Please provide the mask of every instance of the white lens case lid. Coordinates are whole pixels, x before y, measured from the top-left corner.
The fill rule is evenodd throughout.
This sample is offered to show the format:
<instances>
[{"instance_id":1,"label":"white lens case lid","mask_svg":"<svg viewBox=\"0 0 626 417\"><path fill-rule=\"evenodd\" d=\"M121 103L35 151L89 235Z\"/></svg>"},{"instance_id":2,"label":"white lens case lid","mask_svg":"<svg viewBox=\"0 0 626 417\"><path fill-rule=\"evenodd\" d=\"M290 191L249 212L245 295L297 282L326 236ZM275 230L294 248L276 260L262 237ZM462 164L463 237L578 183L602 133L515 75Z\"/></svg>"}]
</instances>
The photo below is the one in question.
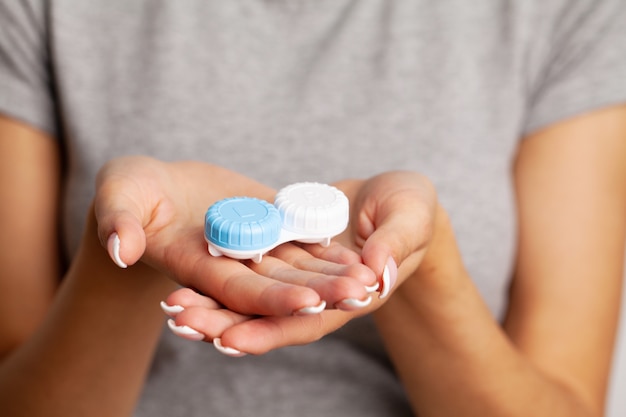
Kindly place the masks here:
<instances>
[{"instance_id":1,"label":"white lens case lid","mask_svg":"<svg viewBox=\"0 0 626 417\"><path fill-rule=\"evenodd\" d=\"M303 182L290 185L280 190L275 199L274 204L279 210L283 224L283 228L291 232L305 236L316 237L334 236L342 232L347 227L349 216L349 202L346 196L338 189L330 185L310 182Z\"/></svg>"}]
</instances>

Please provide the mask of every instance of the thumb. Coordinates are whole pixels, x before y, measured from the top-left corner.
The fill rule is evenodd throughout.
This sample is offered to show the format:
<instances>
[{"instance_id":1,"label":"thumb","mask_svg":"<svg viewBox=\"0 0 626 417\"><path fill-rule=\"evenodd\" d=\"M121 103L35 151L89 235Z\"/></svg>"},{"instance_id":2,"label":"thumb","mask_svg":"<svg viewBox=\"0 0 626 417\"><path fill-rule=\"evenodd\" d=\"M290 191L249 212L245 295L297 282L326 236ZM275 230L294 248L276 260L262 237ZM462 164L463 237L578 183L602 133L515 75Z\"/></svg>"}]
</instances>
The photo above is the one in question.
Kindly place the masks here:
<instances>
[{"instance_id":1,"label":"thumb","mask_svg":"<svg viewBox=\"0 0 626 417\"><path fill-rule=\"evenodd\" d=\"M398 279L398 268L411 256L411 265L421 260L433 234L434 210L430 201L419 199L390 198L376 204L372 210L365 210L359 221L359 234L364 240L361 254L364 264L374 271L379 278L379 290L380 298L385 298L396 284ZM368 211L372 216L366 215Z\"/></svg>"},{"instance_id":2,"label":"thumb","mask_svg":"<svg viewBox=\"0 0 626 417\"><path fill-rule=\"evenodd\" d=\"M379 279L379 293L381 299L385 298L396 284L398 279L398 267L410 256L419 255L420 260L431 236L428 231L421 232L414 228L401 219L388 218L378 227L373 232L365 241L361 254L364 264L374 271Z\"/></svg>"},{"instance_id":3,"label":"thumb","mask_svg":"<svg viewBox=\"0 0 626 417\"><path fill-rule=\"evenodd\" d=\"M124 268L137 262L145 252L146 246L146 236L139 219L133 212L126 210L112 210L105 208L96 209L96 217L98 224L98 234L101 242L105 246L110 257L119 267Z\"/></svg>"},{"instance_id":4,"label":"thumb","mask_svg":"<svg viewBox=\"0 0 626 417\"><path fill-rule=\"evenodd\" d=\"M150 215L149 209L143 201L143 193L137 182L130 180L127 176L119 175L119 171L124 167L121 163L116 161L108 164L100 171L97 180L97 190L94 202L94 209L98 230L98 234L101 244L106 247L110 257L119 267L124 268L137 262L142 256L146 249L146 236L143 226Z\"/></svg>"}]
</instances>

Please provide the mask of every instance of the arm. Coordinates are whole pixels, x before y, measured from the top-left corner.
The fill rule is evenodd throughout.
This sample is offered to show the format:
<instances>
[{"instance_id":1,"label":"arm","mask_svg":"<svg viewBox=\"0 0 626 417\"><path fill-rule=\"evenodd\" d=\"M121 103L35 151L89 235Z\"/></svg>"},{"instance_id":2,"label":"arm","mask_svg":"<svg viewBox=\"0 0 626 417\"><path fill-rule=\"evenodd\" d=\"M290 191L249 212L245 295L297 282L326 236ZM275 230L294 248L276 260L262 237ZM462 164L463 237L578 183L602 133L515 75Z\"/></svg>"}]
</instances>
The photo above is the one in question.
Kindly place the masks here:
<instances>
[{"instance_id":1,"label":"arm","mask_svg":"<svg viewBox=\"0 0 626 417\"><path fill-rule=\"evenodd\" d=\"M487 311L462 264L445 213L439 211L434 239L420 268L376 314L377 324L418 415L545 416L602 416L618 310L625 234L626 184L626 109L622 107L603 110L564 122L526 138L521 144L515 169L520 225L518 266L511 292L511 301L504 329L500 328Z\"/></svg>"},{"instance_id":2,"label":"arm","mask_svg":"<svg viewBox=\"0 0 626 417\"><path fill-rule=\"evenodd\" d=\"M15 347L21 344L39 325L50 305L58 284L61 270L56 225L58 212L59 174L59 157L56 142L36 131L0 116L0 202L0 223L2 232L0 236L0 258L2 269L0 284L0 324L2 331L0 342L0 358L4 358Z\"/></svg>"},{"instance_id":3,"label":"arm","mask_svg":"<svg viewBox=\"0 0 626 417\"><path fill-rule=\"evenodd\" d=\"M122 271L112 265L96 238L95 223L91 220L76 260L61 282L57 228L60 168L57 144L52 138L9 119L0 119L0 152L2 175L0 190L3 249L0 255L2 273L0 297L0 326L2 357L0 364L0 414L13 416L130 415L137 399L162 325L162 314L156 306L157 301L174 288L170 282L146 267L139 267L131 271Z\"/></svg>"},{"instance_id":4,"label":"arm","mask_svg":"<svg viewBox=\"0 0 626 417\"><path fill-rule=\"evenodd\" d=\"M263 261L272 266L265 276L256 274L242 262L209 256L202 235L202 216L210 203L231 193L272 193L269 189L229 171L205 164L189 163L166 164L147 158L114 161L102 171L94 210L90 214L79 250L62 280L59 271L57 216L60 171L58 150L52 138L4 118L1 123L2 166L14 183L3 183L2 198L4 204L3 236L20 237L4 244L13 251L2 253L3 279L1 332L5 357L0 366L0 415L61 416L85 414L92 416L130 415L139 396L163 322L163 315L158 305L175 287L175 283L152 267L158 268L201 290L215 294L218 300L246 311L268 310L288 316L308 302L319 304L319 293L305 285L327 291L329 296L350 297L351 291L361 298L365 295L364 284L357 279L375 280L370 271L359 264L352 267L319 261L295 246L286 249L285 255L296 253L294 260L304 257L302 270L269 255ZM133 267L126 269L114 265L103 246L115 231L122 239L121 257ZM29 320L14 320L24 314L24 304L38 313ZM333 283L341 285L333 292ZM280 278L293 284L278 282Z\"/></svg>"}]
</instances>

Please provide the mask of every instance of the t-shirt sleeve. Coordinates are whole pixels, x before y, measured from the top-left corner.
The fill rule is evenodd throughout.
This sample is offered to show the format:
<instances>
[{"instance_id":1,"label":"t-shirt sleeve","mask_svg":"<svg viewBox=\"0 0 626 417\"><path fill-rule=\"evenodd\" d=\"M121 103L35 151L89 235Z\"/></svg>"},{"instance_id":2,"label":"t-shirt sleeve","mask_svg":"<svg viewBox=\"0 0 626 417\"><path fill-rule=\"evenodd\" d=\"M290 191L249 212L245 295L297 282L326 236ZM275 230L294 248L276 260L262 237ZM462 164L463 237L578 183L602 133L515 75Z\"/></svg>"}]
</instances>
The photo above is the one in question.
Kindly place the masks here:
<instances>
[{"instance_id":1,"label":"t-shirt sleeve","mask_svg":"<svg viewBox=\"0 0 626 417\"><path fill-rule=\"evenodd\" d=\"M558 15L552 32L546 41L550 43L549 52L542 68L542 75L532 92L524 131L527 134L564 119L599 108L626 103L626 0L580 0L564 2L565 8Z\"/></svg>"},{"instance_id":2,"label":"t-shirt sleeve","mask_svg":"<svg viewBox=\"0 0 626 417\"><path fill-rule=\"evenodd\" d=\"M1 0L0 5L0 113L24 122L56 137L57 127L53 94L51 65L49 57L48 38L46 23L46 2L33 0L16 1L12 0Z\"/></svg>"}]
</instances>

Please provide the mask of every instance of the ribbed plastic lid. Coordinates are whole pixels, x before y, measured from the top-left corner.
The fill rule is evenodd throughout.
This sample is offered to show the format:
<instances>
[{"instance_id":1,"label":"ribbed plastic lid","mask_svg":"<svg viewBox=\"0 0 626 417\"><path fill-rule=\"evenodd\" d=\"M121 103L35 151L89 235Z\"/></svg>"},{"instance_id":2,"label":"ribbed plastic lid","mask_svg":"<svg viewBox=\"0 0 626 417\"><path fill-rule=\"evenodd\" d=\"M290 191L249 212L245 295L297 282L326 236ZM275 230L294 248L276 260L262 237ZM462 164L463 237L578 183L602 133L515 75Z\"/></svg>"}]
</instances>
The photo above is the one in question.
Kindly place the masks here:
<instances>
[{"instance_id":1,"label":"ribbed plastic lid","mask_svg":"<svg viewBox=\"0 0 626 417\"><path fill-rule=\"evenodd\" d=\"M217 246L229 249L240 250L257 250L273 245L279 238L281 227L281 218L277 209L265 201L256 198L240 197L235 197L218 201L209 208L205 215L205 236L207 240Z\"/></svg>"},{"instance_id":2,"label":"ribbed plastic lid","mask_svg":"<svg viewBox=\"0 0 626 417\"><path fill-rule=\"evenodd\" d=\"M343 231L347 225L349 217L349 202L346 196L338 189L326 184L304 182L290 185L284 188L277 194L274 204L279 210L283 223L284 228L293 232L305 235L330 236Z\"/></svg>"}]
</instances>

